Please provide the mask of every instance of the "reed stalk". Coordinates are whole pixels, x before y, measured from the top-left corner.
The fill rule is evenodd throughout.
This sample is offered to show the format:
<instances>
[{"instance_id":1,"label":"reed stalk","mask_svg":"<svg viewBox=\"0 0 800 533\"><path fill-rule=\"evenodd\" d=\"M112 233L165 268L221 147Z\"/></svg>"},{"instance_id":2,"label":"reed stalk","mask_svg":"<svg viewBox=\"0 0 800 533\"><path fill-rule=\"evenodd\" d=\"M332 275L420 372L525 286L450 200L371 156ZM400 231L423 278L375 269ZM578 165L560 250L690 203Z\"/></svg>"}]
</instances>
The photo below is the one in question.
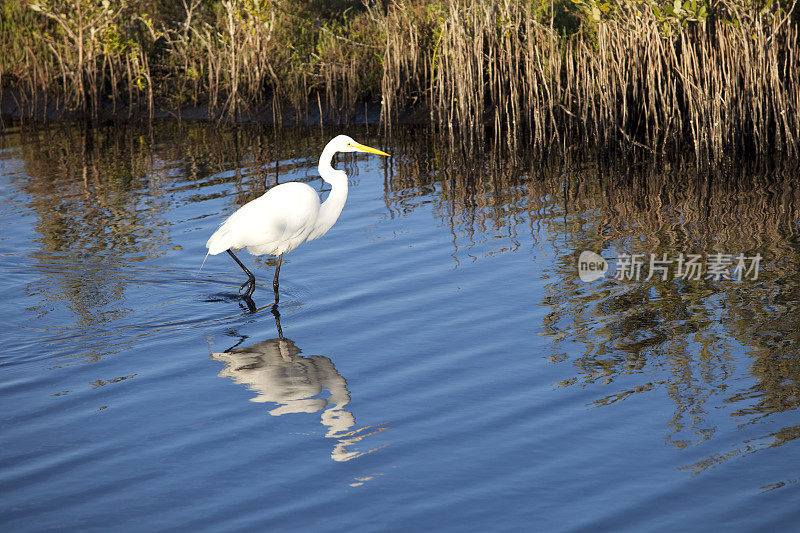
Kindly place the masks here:
<instances>
[{"instance_id":1,"label":"reed stalk","mask_svg":"<svg viewBox=\"0 0 800 533\"><path fill-rule=\"evenodd\" d=\"M688 150L701 161L714 161L727 154L774 153L800 157L800 40L796 0L763 3L744 0L645 2L641 0L545 0L538 2L512 0L396 0L353 5L347 2L291 2L287 0L183 0L181 5L154 0L146 13L126 0L36 0L28 4L6 3L1 25L0 90L16 101L19 115L31 117L52 108L97 117L105 108L118 115L127 108L129 117L144 108L151 118L159 108L178 115L184 107L205 105L211 117L268 118L275 122L303 121L311 109L342 125L360 119L364 101L381 102L381 120L389 129L396 121L425 121L451 136L470 152L498 146L511 153L530 148L543 153L575 141L604 150L659 155Z\"/></svg>"}]
</instances>

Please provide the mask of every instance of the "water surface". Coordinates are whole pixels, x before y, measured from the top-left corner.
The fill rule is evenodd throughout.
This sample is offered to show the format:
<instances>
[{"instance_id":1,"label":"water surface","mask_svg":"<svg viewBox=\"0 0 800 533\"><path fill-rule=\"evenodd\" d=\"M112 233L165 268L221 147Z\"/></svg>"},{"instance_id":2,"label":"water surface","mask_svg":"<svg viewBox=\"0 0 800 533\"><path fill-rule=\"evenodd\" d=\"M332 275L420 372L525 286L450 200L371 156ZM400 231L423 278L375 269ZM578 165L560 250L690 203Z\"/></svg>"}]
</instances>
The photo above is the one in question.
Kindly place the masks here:
<instances>
[{"instance_id":1,"label":"water surface","mask_svg":"<svg viewBox=\"0 0 800 533\"><path fill-rule=\"evenodd\" d=\"M700 172L676 165L602 165L573 153L545 162L496 156L467 157L424 132L403 129L390 138L365 128L332 131L232 128L213 125L162 123L153 128L107 127L87 131L67 126L6 130L0 138L0 278L3 351L0 387L0 522L6 531L82 530L356 531L431 529L448 531L701 529L752 530L797 524L800 390L798 244L800 193L795 173L778 164ZM225 216L277 183L299 179L326 193L315 167L321 146L337 132L393 153L392 158L340 156L338 165L350 175L350 195L340 220L324 238L304 245L283 259L279 313L270 313L273 258L241 256L258 278L254 314L236 294L243 274L226 255L211 256L200 273L205 241ZM621 257L682 254L762 257L757 279L680 278L615 279ZM586 249L607 257L612 272L589 284L578 279L577 258Z\"/></svg>"}]
</instances>

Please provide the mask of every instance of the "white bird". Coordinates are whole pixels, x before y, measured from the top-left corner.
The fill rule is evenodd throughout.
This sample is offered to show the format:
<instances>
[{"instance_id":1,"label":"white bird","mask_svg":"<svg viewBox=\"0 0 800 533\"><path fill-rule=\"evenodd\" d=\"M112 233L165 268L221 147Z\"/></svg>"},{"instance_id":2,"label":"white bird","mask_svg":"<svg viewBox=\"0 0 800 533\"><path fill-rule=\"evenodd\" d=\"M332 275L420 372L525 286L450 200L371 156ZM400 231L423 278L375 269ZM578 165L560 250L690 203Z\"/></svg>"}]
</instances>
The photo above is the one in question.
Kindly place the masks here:
<instances>
[{"instance_id":1,"label":"white bird","mask_svg":"<svg viewBox=\"0 0 800 533\"><path fill-rule=\"evenodd\" d=\"M245 248L253 255L267 254L279 257L273 282L276 305L278 301L278 278L283 254L293 250L304 242L316 239L328 232L340 216L348 194L348 180L345 172L335 169L330 165L336 152L366 152L386 156L390 154L361 144L344 135L339 135L331 140L324 149L320 158L318 168L321 178L332 186L326 201L321 203L317 191L308 185L300 182L289 182L275 186L260 197L245 204L232 214L206 242L207 252L206 257L226 251L249 277L240 288L248 287L243 296L248 300L255 289L255 277L234 254L233 250Z\"/></svg>"}]
</instances>

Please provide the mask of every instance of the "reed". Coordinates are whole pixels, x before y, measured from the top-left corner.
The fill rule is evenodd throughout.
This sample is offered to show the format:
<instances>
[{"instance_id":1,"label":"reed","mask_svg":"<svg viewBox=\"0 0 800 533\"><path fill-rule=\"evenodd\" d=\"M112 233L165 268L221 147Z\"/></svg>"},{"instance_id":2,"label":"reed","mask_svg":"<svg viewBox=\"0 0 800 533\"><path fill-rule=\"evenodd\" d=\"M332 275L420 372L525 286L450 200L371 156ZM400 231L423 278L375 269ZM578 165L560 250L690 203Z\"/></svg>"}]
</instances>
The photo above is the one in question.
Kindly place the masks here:
<instances>
[{"instance_id":1,"label":"reed","mask_svg":"<svg viewBox=\"0 0 800 533\"><path fill-rule=\"evenodd\" d=\"M390 118L399 110L420 98L430 110L432 122L448 132L456 130L469 149L485 146L488 139L513 149L523 145L545 150L563 142L564 137L581 138L596 146L634 148L658 154L690 145L697 157L710 161L732 151L739 153L773 147L792 156L798 156L800 95L797 24L790 21L796 5L764 9L753 16L742 2L718 2L716 10L726 18L714 24L694 13L667 19L649 3L627 2L616 4L612 14L593 21L584 20L577 32L566 34L534 12L530 3L505 0L500 2L448 0L434 27L409 21L409 9L397 10L390 14L383 88L384 117ZM420 58L420 42L432 42L426 57Z\"/></svg>"},{"instance_id":2,"label":"reed","mask_svg":"<svg viewBox=\"0 0 800 533\"><path fill-rule=\"evenodd\" d=\"M689 151L702 161L715 161L729 153L779 153L794 157L800 156L800 71L798 27L800 12L795 0L762 3L744 0L646 2L642 0L538 0L397 0L359 3L274 0L184 0L179 4L158 1L135 5L126 0L36 0L32 3L6 2L1 25L0 89L15 98L23 116L41 115L48 107L96 117L105 109L113 115L166 112L179 116L182 108L204 106L211 117L265 119L278 123L302 121L314 113L341 124L360 120L364 102L381 102L381 119L388 129L397 121L427 121L471 152L493 145L513 153L530 147L542 153L577 142L609 151L660 154Z\"/></svg>"}]
</instances>

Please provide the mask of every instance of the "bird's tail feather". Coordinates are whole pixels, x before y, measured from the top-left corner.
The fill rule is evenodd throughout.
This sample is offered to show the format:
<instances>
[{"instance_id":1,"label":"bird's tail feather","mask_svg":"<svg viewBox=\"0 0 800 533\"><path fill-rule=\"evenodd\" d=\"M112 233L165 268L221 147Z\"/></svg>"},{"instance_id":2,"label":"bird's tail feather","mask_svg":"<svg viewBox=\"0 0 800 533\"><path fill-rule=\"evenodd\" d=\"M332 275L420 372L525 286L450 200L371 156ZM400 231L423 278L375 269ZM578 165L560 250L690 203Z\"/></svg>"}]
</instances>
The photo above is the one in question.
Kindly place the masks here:
<instances>
[{"instance_id":1,"label":"bird's tail feather","mask_svg":"<svg viewBox=\"0 0 800 533\"><path fill-rule=\"evenodd\" d=\"M197 273L198 276L202 270L203 267L205 262L210 254L210 252L209 250L204 258L200 268Z\"/></svg>"},{"instance_id":2,"label":"bird's tail feather","mask_svg":"<svg viewBox=\"0 0 800 533\"><path fill-rule=\"evenodd\" d=\"M228 227L224 224L207 240L206 246L209 250L209 254L214 255L218 254L230 248L233 243L231 241Z\"/></svg>"}]
</instances>

